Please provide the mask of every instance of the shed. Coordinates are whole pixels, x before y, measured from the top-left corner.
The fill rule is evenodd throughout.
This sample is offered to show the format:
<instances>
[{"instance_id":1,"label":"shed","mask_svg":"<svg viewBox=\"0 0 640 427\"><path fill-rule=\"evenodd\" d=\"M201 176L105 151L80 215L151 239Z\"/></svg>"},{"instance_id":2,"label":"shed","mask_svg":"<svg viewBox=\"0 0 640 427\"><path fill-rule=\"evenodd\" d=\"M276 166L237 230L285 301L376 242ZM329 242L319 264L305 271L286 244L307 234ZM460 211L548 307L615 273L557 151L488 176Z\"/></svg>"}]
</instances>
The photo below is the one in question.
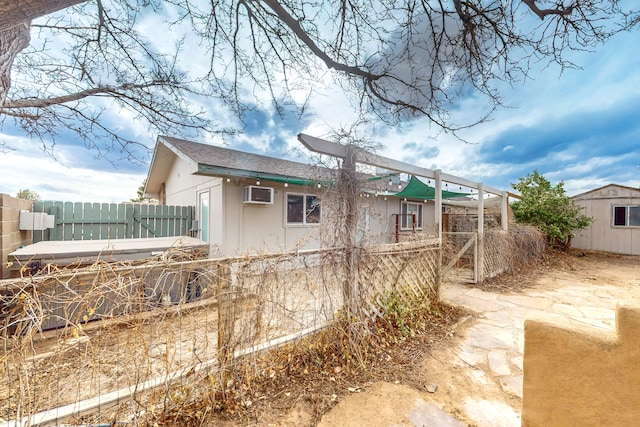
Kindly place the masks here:
<instances>
[{"instance_id":1,"label":"shed","mask_svg":"<svg viewBox=\"0 0 640 427\"><path fill-rule=\"evenodd\" d=\"M573 248L603 251L621 254L640 255L640 189L616 184L610 184L572 197L577 206L582 206L584 214L593 218L592 224L584 230L577 231L572 243Z\"/></svg>"}]
</instances>

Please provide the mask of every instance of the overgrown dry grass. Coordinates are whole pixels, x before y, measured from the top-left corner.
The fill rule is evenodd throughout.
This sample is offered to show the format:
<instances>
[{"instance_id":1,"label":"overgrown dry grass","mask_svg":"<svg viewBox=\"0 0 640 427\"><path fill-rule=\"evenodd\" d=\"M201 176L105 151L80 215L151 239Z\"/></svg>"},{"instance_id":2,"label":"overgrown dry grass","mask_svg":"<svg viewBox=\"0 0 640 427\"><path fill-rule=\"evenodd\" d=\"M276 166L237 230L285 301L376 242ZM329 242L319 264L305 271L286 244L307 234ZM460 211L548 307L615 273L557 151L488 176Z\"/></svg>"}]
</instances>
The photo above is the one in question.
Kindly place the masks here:
<instances>
[{"instance_id":1,"label":"overgrown dry grass","mask_svg":"<svg viewBox=\"0 0 640 427\"><path fill-rule=\"evenodd\" d=\"M112 406L99 406L97 412L69 421L76 424L123 423L130 425L208 425L224 423L258 425L303 404L311 425L343 396L375 380L398 381L423 387L416 367L432 347L445 338L463 313L458 310L435 303L438 248L431 243L410 242L375 248L360 254L357 290L363 309L360 317L345 318L343 307L344 278L341 251L323 250L221 260L180 261L158 260L142 266L117 266L102 264L91 269L58 272L45 278L18 282L18 291L3 294L5 304L12 309L2 330L3 346L0 375L5 392L0 392L1 418L12 419L98 396L131 386L137 389ZM536 246L528 231L517 235L501 233L492 241L500 253L528 259ZM65 327L43 341L40 329L51 312L60 317ZM229 359L228 365L220 362L221 349L237 356ZM137 390L142 382L154 380L159 384L146 390ZM296 339L284 345L271 341L290 336ZM102 319L95 329L90 328L92 315ZM18 320L20 334L12 333L13 322ZM193 294L196 284L199 292L194 300L185 297ZM166 295L174 295L177 299L164 304ZM61 306L59 311L51 311L52 302ZM298 336L332 325L312 335ZM270 351L251 349L259 344ZM229 336L220 340L221 330Z\"/></svg>"},{"instance_id":2,"label":"overgrown dry grass","mask_svg":"<svg viewBox=\"0 0 640 427\"><path fill-rule=\"evenodd\" d=\"M369 325L370 333L361 340L361 350L357 358L350 352L347 331L348 325L343 322L310 337L238 362L238 379L243 379L228 390L226 398L210 396L192 401L188 407L175 407L166 411L161 419L154 420L160 425L198 426L203 425L265 425L271 423L276 426L290 411L301 405L308 416L307 425L315 425L321 417L339 402L345 395L356 392L376 381L401 382L421 389L425 387L420 370L421 363L431 350L449 336L461 318L466 314L463 310L435 303L431 308L424 306L404 313L408 322L398 322L393 312L388 318L378 318L374 324Z\"/></svg>"},{"instance_id":3,"label":"overgrown dry grass","mask_svg":"<svg viewBox=\"0 0 640 427\"><path fill-rule=\"evenodd\" d=\"M57 414L62 405L91 401L96 408L71 423L84 424L124 422L131 425L195 425L212 413L221 414L243 413L258 401L253 387L265 379L265 372L275 372L280 380L285 373L298 382L300 365L312 372L311 354L326 367L332 358L339 371L352 372L370 365L377 350L372 340L385 330L365 319L380 319L380 313L396 313L384 320L408 336L422 332L410 298L429 304L436 294L434 269L436 252L432 243L411 242L372 250L360 255L361 281L356 288L365 308L361 317L339 318L335 326L315 337L320 343L311 345L311 338L296 339L331 324L343 305L344 278L341 251L329 249L226 259L186 261L155 260L143 265L119 265L103 263L5 283L2 304L7 310L0 326L2 340L0 418L18 419L52 409ZM269 348L295 338L297 343L276 350L275 357L253 347ZM115 393L127 403L110 403L104 396ZM45 324L60 328L53 332L41 333ZM236 357L221 358L222 352Z\"/></svg>"},{"instance_id":4,"label":"overgrown dry grass","mask_svg":"<svg viewBox=\"0 0 640 427\"><path fill-rule=\"evenodd\" d=\"M579 251L575 252L571 251L563 251L555 249L547 248L538 258L529 260L528 262L516 264L513 270L487 280L477 285L478 288L486 291L507 293L510 292L521 292L533 285L538 277L542 276L554 268L572 269L572 266Z\"/></svg>"}]
</instances>

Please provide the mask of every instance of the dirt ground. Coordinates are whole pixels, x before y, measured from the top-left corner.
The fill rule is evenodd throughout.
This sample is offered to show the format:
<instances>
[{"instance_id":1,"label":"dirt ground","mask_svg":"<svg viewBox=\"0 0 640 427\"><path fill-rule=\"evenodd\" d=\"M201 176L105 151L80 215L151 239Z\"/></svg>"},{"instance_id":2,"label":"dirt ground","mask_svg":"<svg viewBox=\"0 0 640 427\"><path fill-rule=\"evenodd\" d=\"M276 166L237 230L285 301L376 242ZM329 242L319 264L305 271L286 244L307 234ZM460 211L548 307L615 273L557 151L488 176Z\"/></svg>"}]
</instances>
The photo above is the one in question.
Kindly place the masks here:
<instances>
[{"instance_id":1,"label":"dirt ground","mask_svg":"<svg viewBox=\"0 0 640 427\"><path fill-rule=\"evenodd\" d=\"M466 417L459 403L471 396L479 396L483 399L500 401L518 411L521 405L520 396L508 395L496 384L471 381L468 376L456 374L461 368L455 354L466 330L476 323L476 316L470 312L454 311L446 322L434 331L410 339L385 351L386 357L393 362L380 366L354 373L346 381L301 383L296 380L285 387L287 391L277 403L268 396L256 407L244 412L243 419L226 419L227 426L252 425L293 426L332 426L365 425L370 426L399 425L397 414L407 411L416 398L428 394L428 399L469 426L475 426L474 422ZM640 288L640 258L593 252L573 251L569 253L553 253L537 264L487 282L480 287L485 291L510 294L524 294L553 289L558 286L574 284L599 286L603 285L614 286L622 291ZM437 387L437 393L428 392Z\"/></svg>"}]
</instances>

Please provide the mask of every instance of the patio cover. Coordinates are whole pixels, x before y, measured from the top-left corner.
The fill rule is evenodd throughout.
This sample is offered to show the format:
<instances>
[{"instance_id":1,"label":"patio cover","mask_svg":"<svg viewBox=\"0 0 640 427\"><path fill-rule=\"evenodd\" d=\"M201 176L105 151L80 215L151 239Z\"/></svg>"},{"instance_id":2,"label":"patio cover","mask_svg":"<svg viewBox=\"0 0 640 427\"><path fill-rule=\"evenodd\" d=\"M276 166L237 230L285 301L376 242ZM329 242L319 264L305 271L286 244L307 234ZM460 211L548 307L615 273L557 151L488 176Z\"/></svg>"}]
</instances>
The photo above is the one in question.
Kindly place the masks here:
<instances>
[{"instance_id":1,"label":"patio cover","mask_svg":"<svg viewBox=\"0 0 640 427\"><path fill-rule=\"evenodd\" d=\"M402 191L392 194L395 196L410 199L431 200L435 200L435 188L429 186L414 176L412 176L409 182ZM442 199L448 199L468 196L470 193L455 192L444 190L442 190Z\"/></svg>"}]
</instances>

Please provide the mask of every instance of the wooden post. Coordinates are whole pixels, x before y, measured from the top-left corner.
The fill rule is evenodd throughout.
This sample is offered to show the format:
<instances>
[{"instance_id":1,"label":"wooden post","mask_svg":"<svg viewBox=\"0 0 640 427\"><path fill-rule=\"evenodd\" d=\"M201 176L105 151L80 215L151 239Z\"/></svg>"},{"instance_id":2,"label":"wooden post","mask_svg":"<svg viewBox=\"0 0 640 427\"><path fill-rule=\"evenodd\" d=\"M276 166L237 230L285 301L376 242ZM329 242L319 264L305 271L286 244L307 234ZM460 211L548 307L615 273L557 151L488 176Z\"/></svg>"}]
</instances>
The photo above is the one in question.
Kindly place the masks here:
<instances>
[{"instance_id":1,"label":"wooden post","mask_svg":"<svg viewBox=\"0 0 640 427\"><path fill-rule=\"evenodd\" d=\"M358 213L357 201L358 197L358 187L356 177L356 161L360 160L360 155L364 156L364 163L373 164L369 157L381 158L358 148L351 144L346 146L299 133L298 138L309 150L319 153L329 155L343 159L343 163L338 180L339 208L341 208L345 218L344 229L339 231L341 243L345 252L344 262L345 266L345 278L343 284L343 293L345 308L349 317L354 315L361 304L357 299L359 296L357 278L357 251L356 244Z\"/></svg>"},{"instance_id":2,"label":"wooden post","mask_svg":"<svg viewBox=\"0 0 640 427\"><path fill-rule=\"evenodd\" d=\"M340 175L338 189L345 216L344 230L341 230L343 247L345 252L345 278L343 284L343 292L345 307L349 317L354 316L359 305L357 299L359 294L358 289L356 270L357 270L356 247L356 243L358 212L357 207L358 188L356 180L356 147L349 144L346 148L346 153Z\"/></svg>"},{"instance_id":3,"label":"wooden post","mask_svg":"<svg viewBox=\"0 0 640 427\"><path fill-rule=\"evenodd\" d=\"M437 169L434 174L435 178L435 220L438 236L438 241L440 248L438 255L437 263L436 282L438 299L440 293L439 293L443 278L443 234L442 217L443 219L442 210L442 189L441 170Z\"/></svg>"},{"instance_id":4,"label":"wooden post","mask_svg":"<svg viewBox=\"0 0 640 427\"><path fill-rule=\"evenodd\" d=\"M473 242L474 248L474 270L473 283L476 284L478 283L478 270L479 272L478 265L478 244L477 233L472 236L474 243Z\"/></svg>"},{"instance_id":5,"label":"wooden post","mask_svg":"<svg viewBox=\"0 0 640 427\"><path fill-rule=\"evenodd\" d=\"M443 231L442 222L442 187L441 170L437 169L435 172L435 219L438 235L438 239L440 244L442 244L442 235Z\"/></svg>"},{"instance_id":6,"label":"wooden post","mask_svg":"<svg viewBox=\"0 0 640 427\"><path fill-rule=\"evenodd\" d=\"M478 283L482 283L484 280L484 193L483 184L479 182L478 187L478 220L477 243L478 248L477 251L477 279Z\"/></svg>"},{"instance_id":7,"label":"wooden post","mask_svg":"<svg viewBox=\"0 0 640 427\"><path fill-rule=\"evenodd\" d=\"M231 285L232 281L230 263L222 261L218 265L218 338L218 360L220 365L221 377L221 385L223 390L227 388L227 384L232 377L232 373L230 368L233 357L233 347L232 342L235 317L235 309Z\"/></svg>"},{"instance_id":8,"label":"wooden post","mask_svg":"<svg viewBox=\"0 0 640 427\"><path fill-rule=\"evenodd\" d=\"M503 230L508 231L508 196L508 192L504 190L501 194L502 198L501 202L501 223Z\"/></svg>"}]
</instances>

